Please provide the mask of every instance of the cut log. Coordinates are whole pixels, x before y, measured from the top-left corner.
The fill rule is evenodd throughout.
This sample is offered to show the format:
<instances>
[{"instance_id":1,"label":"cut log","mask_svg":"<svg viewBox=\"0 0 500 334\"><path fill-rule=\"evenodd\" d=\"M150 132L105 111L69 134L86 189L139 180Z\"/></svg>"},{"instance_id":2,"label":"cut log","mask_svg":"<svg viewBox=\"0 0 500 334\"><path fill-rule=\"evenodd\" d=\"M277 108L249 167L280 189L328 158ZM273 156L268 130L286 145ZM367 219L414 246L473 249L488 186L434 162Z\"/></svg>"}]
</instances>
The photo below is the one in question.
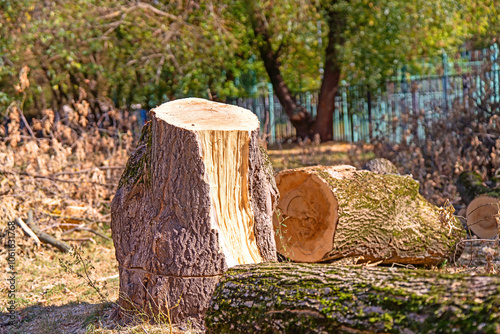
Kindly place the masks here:
<instances>
[{"instance_id":1,"label":"cut log","mask_svg":"<svg viewBox=\"0 0 500 334\"><path fill-rule=\"evenodd\" d=\"M273 220L278 252L284 256L298 262L319 262L335 260L347 257L361 257L360 261L425 265L436 265L447 259L453 259L460 256L460 252L456 253L455 245L466 235L458 221L445 210L440 210L426 201L419 193L419 183L410 177L391 174L384 175L367 171L357 171L353 166L343 166L329 167L317 166L279 172L276 179L281 198Z\"/></svg>"},{"instance_id":2,"label":"cut log","mask_svg":"<svg viewBox=\"0 0 500 334\"><path fill-rule=\"evenodd\" d=\"M123 173L111 207L112 235L119 264L120 284L120 305L125 309L136 309L153 313L169 311L172 322L181 324L189 322L199 328L213 291L223 272L233 265L277 260L272 227L272 213L278 196L271 169L258 145L259 122L256 116L248 110L215 102L191 98L166 103L152 111L152 121L145 126L137 148L129 160Z\"/></svg>"},{"instance_id":3,"label":"cut log","mask_svg":"<svg viewBox=\"0 0 500 334\"><path fill-rule=\"evenodd\" d=\"M470 276L458 274L442 274L431 271L373 267L368 268L342 267L320 264L275 263L270 264L247 265L235 267L226 273L217 288L205 319L208 333L400 333L490 333L495 334L500 332L500 276Z\"/></svg>"},{"instance_id":4,"label":"cut log","mask_svg":"<svg viewBox=\"0 0 500 334\"><path fill-rule=\"evenodd\" d=\"M500 198L485 195L484 196L480 196L471 201L467 208L466 214L467 220L467 227L477 236L482 239L490 239L500 235Z\"/></svg>"},{"instance_id":5,"label":"cut log","mask_svg":"<svg viewBox=\"0 0 500 334\"><path fill-rule=\"evenodd\" d=\"M500 234L499 215L500 193L500 189L492 189L486 186L480 174L472 171L461 172L457 180L457 188L466 207L466 223L468 230L480 238L485 239L490 239Z\"/></svg>"}]
</instances>

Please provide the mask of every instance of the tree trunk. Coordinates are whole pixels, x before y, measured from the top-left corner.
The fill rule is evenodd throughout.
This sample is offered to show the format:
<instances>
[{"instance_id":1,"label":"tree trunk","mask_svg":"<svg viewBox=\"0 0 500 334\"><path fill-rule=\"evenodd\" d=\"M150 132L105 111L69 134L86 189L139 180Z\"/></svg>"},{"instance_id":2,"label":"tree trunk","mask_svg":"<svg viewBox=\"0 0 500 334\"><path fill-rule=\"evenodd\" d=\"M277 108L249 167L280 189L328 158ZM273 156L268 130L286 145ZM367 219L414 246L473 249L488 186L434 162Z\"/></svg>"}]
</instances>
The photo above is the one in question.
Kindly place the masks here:
<instances>
[{"instance_id":1,"label":"tree trunk","mask_svg":"<svg viewBox=\"0 0 500 334\"><path fill-rule=\"evenodd\" d=\"M478 237L484 239L491 239L500 234L499 214L500 202L500 189L491 189L485 185L482 178L479 173L471 171L461 172L457 180L457 188L466 207L465 215L467 228Z\"/></svg>"},{"instance_id":2,"label":"tree trunk","mask_svg":"<svg viewBox=\"0 0 500 334\"><path fill-rule=\"evenodd\" d=\"M338 13L330 11L328 15L329 28L328 39L328 45L325 54L325 59L324 74L321 86L318 104L317 115L315 126L315 133L319 133L322 142L333 140L333 116L335 108L335 100L338 90L341 73L341 68L338 51L336 47L343 44L342 30L344 29L344 17Z\"/></svg>"},{"instance_id":3,"label":"tree trunk","mask_svg":"<svg viewBox=\"0 0 500 334\"><path fill-rule=\"evenodd\" d=\"M456 184L462 200L466 206L477 196L484 193L488 192L489 188L485 185L480 174L476 172L470 171L466 171L461 173L458 177Z\"/></svg>"},{"instance_id":4,"label":"tree trunk","mask_svg":"<svg viewBox=\"0 0 500 334\"><path fill-rule=\"evenodd\" d=\"M281 65L279 59L279 54L273 50L269 29L266 21L262 14L256 10L256 2L247 0L246 4L252 26L260 55L267 73L273 86L274 91L280 103L295 129L298 137L303 138L313 136L313 128L314 122L311 116L306 109L298 105L295 99L290 92L285 82L281 73Z\"/></svg>"},{"instance_id":5,"label":"tree trunk","mask_svg":"<svg viewBox=\"0 0 500 334\"><path fill-rule=\"evenodd\" d=\"M359 261L424 265L436 265L449 258L457 258L461 252L454 247L466 234L458 221L452 215L440 210L429 203L419 194L419 183L410 177L391 174L384 175L367 171L357 171L354 167L348 166L325 167L317 166L279 172L276 179L281 198L273 220L278 252L284 256L298 262L317 262L335 260L347 257L360 257Z\"/></svg>"},{"instance_id":6,"label":"tree trunk","mask_svg":"<svg viewBox=\"0 0 500 334\"><path fill-rule=\"evenodd\" d=\"M271 217L278 195L270 166L266 164L258 143L259 124L256 116L246 109L199 99L183 99L164 104L153 110L152 121L145 126L138 147L129 160L121 178L118 190L112 202L112 233L120 275L120 304L124 309L167 314L168 309L174 323L190 323L202 328L202 320L214 288L224 272L233 265L277 260Z\"/></svg>"},{"instance_id":7,"label":"tree trunk","mask_svg":"<svg viewBox=\"0 0 500 334\"><path fill-rule=\"evenodd\" d=\"M205 318L207 333L402 333L490 333L495 334L500 332L500 278L495 276L473 276L445 274L420 270L406 270L391 268L378 268L340 267L329 265L284 263L237 266L227 272L216 289L210 308Z\"/></svg>"}]
</instances>

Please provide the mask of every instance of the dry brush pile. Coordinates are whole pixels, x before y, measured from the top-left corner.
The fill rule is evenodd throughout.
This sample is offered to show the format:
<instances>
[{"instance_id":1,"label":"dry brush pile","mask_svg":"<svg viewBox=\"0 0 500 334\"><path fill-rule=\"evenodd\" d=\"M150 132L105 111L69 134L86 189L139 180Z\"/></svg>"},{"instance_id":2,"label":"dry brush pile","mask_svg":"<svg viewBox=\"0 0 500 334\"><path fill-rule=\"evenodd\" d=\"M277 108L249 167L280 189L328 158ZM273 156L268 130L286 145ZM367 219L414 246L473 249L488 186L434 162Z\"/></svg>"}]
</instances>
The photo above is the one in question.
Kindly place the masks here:
<instances>
[{"instance_id":1,"label":"dry brush pile","mask_svg":"<svg viewBox=\"0 0 500 334\"><path fill-rule=\"evenodd\" d=\"M131 116L126 112L113 109L103 114L97 123L89 124L89 103L83 99L63 107L63 112L58 115L51 109L42 110L41 118L31 120L30 125L24 116L21 103L14 103L7 110L0 127L0 171L1 227L5 228L8 222L17 218L26 219L29 209L34 213L34 220L44 231L64 238L79 241L92 241L90 237L82 239L67 230L75 232L87 229L95 230L109 224L109 204L114 193L127 158L134 147L133 127L137 126L135 116Z\"/></svg>"},{"instance_id":2,"label":"dry brush pile","mask_svg":"<svg viewBox=\"0 0 500 334\"><path fill-rule=\"evenodd\" d=\"M400 173L412 174L414 179L419 181L422 195L435 204L451 208L450 203L458 211L465 206L456 187L457 178L463 171L474 171L479 173L487 186L493 189L500 187L500 96L490 64L474 83L470 95L463 99L455 101L452 109L445 111L439 108L431 111L420 110L417 114L407 114L402 116L402 120L408 127L399 143L391 142L385 138L378 138L374 146L376 155L390 160L400 167ZM485 241L477 240L473 237L465 242L472 247L464 255L461 261L469 267L484 266L488 272L497 272L500 268L500 247L497 240Z\"/></svg>"}]
</instances>

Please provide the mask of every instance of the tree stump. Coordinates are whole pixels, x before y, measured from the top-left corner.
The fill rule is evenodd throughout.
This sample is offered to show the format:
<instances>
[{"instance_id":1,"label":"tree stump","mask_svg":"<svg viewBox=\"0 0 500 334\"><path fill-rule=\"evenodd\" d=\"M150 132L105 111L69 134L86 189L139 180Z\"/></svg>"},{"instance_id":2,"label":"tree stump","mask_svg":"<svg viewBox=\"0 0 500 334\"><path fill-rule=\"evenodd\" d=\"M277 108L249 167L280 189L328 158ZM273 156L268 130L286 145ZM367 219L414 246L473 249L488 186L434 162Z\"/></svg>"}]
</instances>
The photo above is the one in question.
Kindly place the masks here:
<instances>
[{"instance_id":1,"label":"tree stump","mask_svg":"<svg viewBox=\"0 0 500 334\"><path fill-rule=\"evenodd\" d=\"M276 236L278 252L284 256L298 262L318 262L335 260L347 257L360 257L360 261L425 265L437 265L446 259L459 257L460 252L455 253L455 245L465 236L465 232L453 215L445 210L440 210L426 201L419 193L419 183L408 176L375 173L367 171L357 171L353 166L343 166L329 167L317 166L284 171L275 176L281 198L273 220Z\"/></svg>"},{"instance_id":2,"label":"tree stump","mask_svg":"<svg viewBox=\"0 0 500 334\"><path fill-rule=\"evenodd\" d=\"M247 109L199 99L189 98L166 103L152 110L152 121L145 125L139 144L127 163L111 206L112 233L120 275L120 304L124 309L169 314L174 323L191 323L199 328L203 326L202 320L213 291L222 274L233 265L276 260L276 250L272 227L272 214L278 196L271 168L258 144L259 124L257 117Z\"/></svg>"},{"instance_id":3,"label":"tree stump","mask_svg":"<svg viewBox=\"0 0 500 334\"><path fill-rule=\"evenodd\" d=\"M325 264L269 263L234 267L226 273L215 291L212 303L206 317L207 333L219 334L226 333L364 333L490 333L495 334L500 332L500 278L496 276L475 276L441 273L431 271L373 267L342 267Z\"/></svg>"}]
</instances>

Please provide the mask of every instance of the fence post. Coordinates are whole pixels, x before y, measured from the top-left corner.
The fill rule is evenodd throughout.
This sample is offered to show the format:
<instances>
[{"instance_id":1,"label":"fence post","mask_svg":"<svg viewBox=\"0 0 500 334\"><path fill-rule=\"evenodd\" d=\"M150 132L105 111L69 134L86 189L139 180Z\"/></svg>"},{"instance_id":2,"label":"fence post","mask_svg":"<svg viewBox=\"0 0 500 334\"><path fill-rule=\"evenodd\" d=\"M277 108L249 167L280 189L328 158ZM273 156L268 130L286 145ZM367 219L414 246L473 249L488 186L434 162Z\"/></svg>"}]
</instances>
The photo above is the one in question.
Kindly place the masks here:
<instances>
[{"instance_id":1,"label":"fence post","mask_svg":"<svg viewBox=\"0 0 500 334\"><path fill-rule=\"evenodd\" d=\"M347 91L346 82L342 81L343 88L342 95L343 115L344 140L349 141L350 133L349 119L347 102Z\"/></svg>"},{"instance_id":2,"label":"fence post","mask_svg":"<svg viewBox=\"0 0 500 334\"><path fill-rule=\"evenodd\" d=\"M448 80L448 58L447 54L444 50L442 55L443 73L443 96L444 100L443 105L443 109L446 113L447 112L448 108Z\"/></svg>"},{"instance_id":3,"label":"fence post","mask_svg":"<svg viewBox=\"0 0 500 334\"><path fill-rule=\"evenodd\" d=\"M493 87L494 97L494 102L499 102L500 100L499 71L500 65L498 64L499 56L499 49L497 44L496 43L491 46L492 56L491 54L492 68Z\"/></svg>"},{"instance_id":4,"label":"fence post","mask_svg":"<svg viewBox=\"0 0 500 334\"><path fill-rule=\"evenodd\" d=\"M306 108L311 115L312 116L314 117L313 113L312 115L311 99L311 95L310 91L307 91L306 94Z\"/></svg>"},{"instance_id":5,"label":"fence post","mask_svg":"<svg viewBox=\"0 0 500 334\"><path fill-rule=\"evenodd\" d=\"M371 95L370 86L367 86L367 98L368 112L369 138L369 142L371 143L373 139L373 133L372 114L372 99Z\"/></svg>"},{"instance_id":6,"label":"fence post","mask_svg":"<svg viewBox=\"0 0 500 334\"><path fill-rule=\"evenodd\" d=\"M271 143L273 144L275 143L276 135L275 123L274 106L274 94L273 87L271 83L268 83L269 103L269 110L270 116L269 123L271 135Z\"/></svg>"}]
</instances>

